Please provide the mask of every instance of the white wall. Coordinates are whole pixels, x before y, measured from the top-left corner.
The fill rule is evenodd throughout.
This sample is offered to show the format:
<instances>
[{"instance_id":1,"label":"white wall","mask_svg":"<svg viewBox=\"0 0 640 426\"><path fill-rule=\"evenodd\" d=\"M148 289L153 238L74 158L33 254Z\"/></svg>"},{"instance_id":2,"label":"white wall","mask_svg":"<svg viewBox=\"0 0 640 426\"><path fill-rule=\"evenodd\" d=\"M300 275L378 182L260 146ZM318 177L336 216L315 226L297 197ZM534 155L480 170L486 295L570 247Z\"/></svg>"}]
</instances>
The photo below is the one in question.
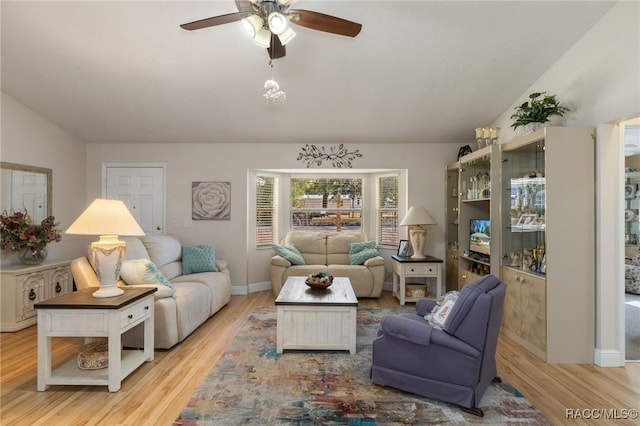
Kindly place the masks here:
<instances>
[{"instance_id":1,"label":"white wall","mask_svg":"<svg viewBox=\"0 0 640 426\"><path fill-rule=\"evenodd\" d=\"M0 157L4 161L52 169L53 194L52 199L52 213L60 224L63 232L85 208L85 143L81 141L13 98L2 92L1 97L1 114L2 122L0 146ZM63 235L62 242L48 244L49 260L70 259L86 251L87 239L80 237Z\"/></svg>"},{"instance_id":2,"label":"white wall","mask_svg":"<svg viewBox=\"0 0 640 426\"><path fill-rule=\"evenodd\" d=\"M216 255L228 261L234 287L243 287L269 281L269 266L270 250L257 254L247 247L247 169L281 169L304 168L304 164L296 159L303 144L245 144L229 143L207 144L176 144L88 144L86 168L87 184L86 201L101 196L101 168L103 163L114 162L164 162L167 166L167 233L174 235L186 244L213 244L216 248ZM444 164L455 161L459 146L450 144L385 144L351 145L347 144L348 149L359 149L364 156L354 161L354 168L387 168L408 170L409 205L422 204L431 212L440 225L430 230L426 252L444 259ZM191 185L192 181L231 181L231 221L191 221ZM185 223L190 224L191 228L185 227Z\"/></svg>"},{"instance_id":3,"label":"white wall","mask_svg":"<svg viewBox=\"0 0 640 426\"><path fill-rule=\"evenodd\" d=\"M502 127L501 141L510 139L513 135L510 127L513 107L522 103L531 92L546 90L571 107L572 111L566 116L566 125L596 127L596 227L595 231L597 247L595 259L575 259L576 262L596 261L596 363L602 366L624 365L624 335L621 328L623 319L623 228L622 185L623 149L612 123L640 113L640 2L619 2L587 33L515 101L492 125Z\"/></svg>"}]
</instances>

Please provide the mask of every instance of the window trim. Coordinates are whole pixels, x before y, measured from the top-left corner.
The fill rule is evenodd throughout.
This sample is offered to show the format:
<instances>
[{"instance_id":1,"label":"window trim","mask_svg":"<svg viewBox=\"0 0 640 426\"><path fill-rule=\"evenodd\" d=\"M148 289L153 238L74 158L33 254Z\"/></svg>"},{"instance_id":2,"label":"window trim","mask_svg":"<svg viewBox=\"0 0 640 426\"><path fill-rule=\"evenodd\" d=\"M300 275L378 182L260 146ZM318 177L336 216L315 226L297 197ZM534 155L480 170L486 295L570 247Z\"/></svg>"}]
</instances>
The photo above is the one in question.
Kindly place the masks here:
<instances>
[{"instance_id":1,"label":"window trim","mask_svg":"<svg viewBox=\"0 0 640 426\"><path fill-rule=\"evenodd\" d=\"M290 195L290 180L292 176L296 178L314 178L326 175L339 178L363 178L362 193L363 205L362 214L363 220L362 231L371 239L377 239L376 218L377 212L376 208L371 209L365 207L366 201L375 196L377 177L398 176L398 221L406 214L408 202L407 183L408 169L358 169L351 172L346 170L316 169L312 172L307 169L252 169L249 175L253 177L253 184L249 184L248 215L247 220L249 241L249 248L256 250L263 250L268 247L256 247L256 233L255 227L256 211L256 197L255 178L259 175L276 177L278 181L278 233L275 237L276 241L280 242L290 230L289 220L291 216ZM398 239L406 238L406 230L398 226ZM379 248L387 250L396 250L398 246L380 245Z\"/></svg>"}]
</instances>

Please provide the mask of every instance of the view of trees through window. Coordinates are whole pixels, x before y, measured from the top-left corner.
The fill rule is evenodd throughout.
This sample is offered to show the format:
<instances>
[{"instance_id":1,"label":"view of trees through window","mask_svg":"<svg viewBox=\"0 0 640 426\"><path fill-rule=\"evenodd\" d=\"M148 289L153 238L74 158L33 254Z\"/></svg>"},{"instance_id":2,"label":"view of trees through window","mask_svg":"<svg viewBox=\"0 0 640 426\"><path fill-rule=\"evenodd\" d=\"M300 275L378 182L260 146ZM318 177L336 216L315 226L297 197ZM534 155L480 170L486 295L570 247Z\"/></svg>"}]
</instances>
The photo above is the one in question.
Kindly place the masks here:
<instances>
[{"instance_id":1,"label":"view of trees through window","mask_svg":"<svg viewBox=\"0 0 640 426\"><path fill-rule=\"evenodd\" d=\"M362 226L362 179L358 178L292 178L290 190L291 214L291 229L302 230L322 229L345 230L360 230Z\"/></svg>"},{"instance_id":2,"label":"view of trees through window","mask_svg":"<svg viewBox=\"0 0 640 426\"><path fill-rule=\"evenodd\" d=\"M259 174L256 177L256 195L255 202L256 212L255 225L256 247L266 248L283 237L288 230L326 230L363 231L376 239L379 245L396 247L398 243L398 174L352 178L324 176L312 177L290 177L290 184L288 188L283 188L284 193L280 194L277 175L270 176ZM282 224L279 214L286 214L286 210L290 211L288 227ZM370 213L367 217L375 223L363 223L363 208L367 208ZM368 200L363 199L363 186L373 189L367 193ZM279 203L288 203L290 208L279 209ZM279 222L285 229L278 229Z\"/></svg>"}]
</instances>

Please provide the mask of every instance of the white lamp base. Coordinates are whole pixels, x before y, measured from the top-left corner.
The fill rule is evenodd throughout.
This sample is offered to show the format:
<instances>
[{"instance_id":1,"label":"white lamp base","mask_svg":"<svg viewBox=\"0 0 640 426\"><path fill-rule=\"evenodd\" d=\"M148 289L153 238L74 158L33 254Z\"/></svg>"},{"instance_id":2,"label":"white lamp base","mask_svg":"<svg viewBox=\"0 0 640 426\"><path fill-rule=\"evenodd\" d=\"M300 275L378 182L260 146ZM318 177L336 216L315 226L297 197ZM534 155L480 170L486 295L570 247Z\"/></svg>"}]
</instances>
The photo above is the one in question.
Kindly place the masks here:
<instances>
[{"instance_id":1,"label":"white lamp base","mask_svg":"<svg viewBox=\"0 0 640 426\"><path fill-rule=\"evenodd\" d=\"M99 241L91 243L91 255L93 259L93 265L100 283L100 287L97 291L93 293L93 297L100 298L105 298L114 297L125 293L121 288L117 287L117 282L119 275L121 264L125 254L126 243L120 240L114 235L100 236Z\"/></svg>"},{"instance_id":2,"label":"white lamp base","mask_svg":"<svg viewBox=\"0 0 640 426\"><path fill-rule=\"evenodd\" d=\"M423 253L426 241L426 230L418 225L409 231L410 240L413 250L413 254L410 258L417 260L421 259L425 259L426 257Z\"/></svg>"}]
</instances>

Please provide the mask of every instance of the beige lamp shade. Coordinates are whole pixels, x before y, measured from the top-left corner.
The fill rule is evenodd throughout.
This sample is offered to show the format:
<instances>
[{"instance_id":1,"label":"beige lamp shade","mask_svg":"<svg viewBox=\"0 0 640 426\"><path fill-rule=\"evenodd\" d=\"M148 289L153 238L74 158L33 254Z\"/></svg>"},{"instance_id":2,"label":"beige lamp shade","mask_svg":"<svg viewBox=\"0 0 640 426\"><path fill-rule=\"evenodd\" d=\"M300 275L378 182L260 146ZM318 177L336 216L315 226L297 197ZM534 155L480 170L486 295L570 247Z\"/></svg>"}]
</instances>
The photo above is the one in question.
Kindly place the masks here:
<instances>
[{"instance_id":1,"label":"beige lamp shade","mask_svg":"<svg viewBox=\"0 0 640 426\"><path fill-rule=\"evenodd\" d=\"M125 292L117 286L117 282L127 243L118 239L118 235L143 236L144 232L123 202L119 200L101 199L96 199L88 207L64 233L70 234L85 235L100 235L99 240L92 243L89 254L90 262L96 271L100 284L99 289L93 293L94 297L100 298L117 297Z\"/></svg>"},{"instance_id":2,"label":"beige lamp shade","mask_svg":"<svg viewBox=\"0 0 640 426\"><path fill-rule=\"evenodd\" d=\"M126 206L121 200L101 199L95 199L65 232L66 234L85 235L111 235L134 236L143 236L144 232Z\"/></svg>"},{"instance_id":3,"label":"beige lamp shade","mask_svg":"<svg viewBox=\"0 0 640 426\"><path fill-rule=\"evenodd\" d=\"M436 224L435 220L432 217L428 212L423 206L411 206L409 210L405 216L399 226L422 225L429 225Z\"/></svg>"}]
</instances>

